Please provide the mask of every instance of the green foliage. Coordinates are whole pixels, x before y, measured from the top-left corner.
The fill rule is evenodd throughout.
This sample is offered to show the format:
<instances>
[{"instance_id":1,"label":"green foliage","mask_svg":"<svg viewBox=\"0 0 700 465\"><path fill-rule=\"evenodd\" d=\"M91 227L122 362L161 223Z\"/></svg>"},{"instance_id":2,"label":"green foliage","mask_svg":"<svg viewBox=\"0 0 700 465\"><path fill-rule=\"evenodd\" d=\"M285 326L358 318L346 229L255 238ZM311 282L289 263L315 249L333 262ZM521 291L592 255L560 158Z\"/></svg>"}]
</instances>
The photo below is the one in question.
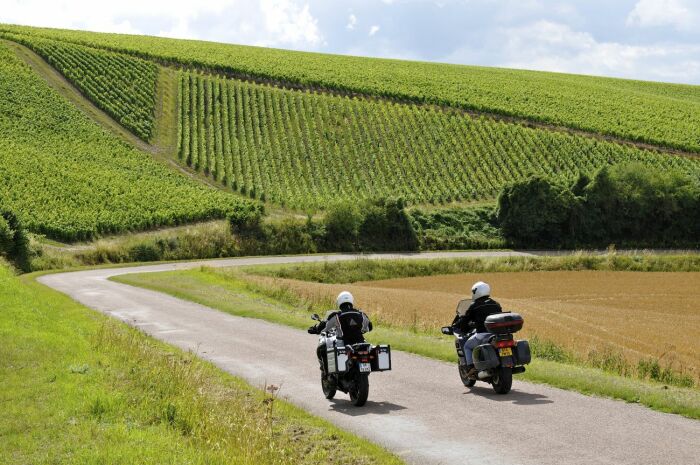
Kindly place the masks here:
<instances>
[{"instance_id":1,"label":"green foliage","mask_svg":"<svg viewBox=\"0 0 700 465\"><path fill-rule=\"evenodd\" d=\"M425 250L487 249L500 248L505 248L507 244L498 227L493 206L477 206L475 207L456 207L443 209L429 210L414 209L410 211L410 217L420 241L420 249Z\"/></svg>"},{"instance_id":2,"label":"green foliage","mask_svg":"<svg viewBox=\"0 0 700 465\"><path fill-rule=\"evenodd\" d=\"M130 56L64 42L47 40L32 36L7 34L6 37L28 46L59 71L96 105L109 114L125 127L145 141L149 141L154 134L155 92L158 70L155 64Z\"/></svg>"},{"instance_id":3,"label":"green foliage","mask_svg":"<svg viewBox=\"0 0 700 465\"><path fill-rule=\"evenodd\" d=\"M338 202L330 207L326 213L324 221L326 232L326 239L325 248L328 250L335 250L344 252L357 250L358 246L357 242L360 226L363 220L363 216L358 205L354 203L344 202Z\"/></svg>"},{"instance_id":4,"label":"green foliage","mask_svg":"<svg viewBox=\"0 0 700 465\"><path fill-rule=\"evenodd\" d=\"M9 259L19 268L24 271L28 271L30 266L29 262L30 258L30 250L28 238L24 229L16 215L11 211L4 209L0 206L0 257L3 256Z\"/></svg>"},{"instance_id":5,"label":"green foliage","mask_svg":"<svg viewBox=\"0 0 700 465\"><path fill-rule=\"evenodd\" d=\"M498 197L498 219L504 236L513 240L517 245L536 246L541 245L558 244L563 240L575 200L573 194L567 186L557 184L541 176L536 176L523 181L514 183L506 186Z\"/></svg>"},{"instance_id":6,"label":"green foliage","mask_svg":"<svg viewBox=\"0 0 700 465\"><path fill-rule=\"evenodd\" d=\"M377 280L451 274L509 272L554 271L581 271L586 270L609 271L668 272L700 272L700 254L680 255L656 255L648 253L618 254L613 253L602 255L596 254L578 253L573 255L557 256L521 256L481 258L435 259L411 260L379 260L361 259L339 262L309 263L305 264L249 268L248 272L260 275L325 283L348 283Z\"/></svg>"},{"instance_id":7,"label":"green foliage","mask_svg":"<svg viewBox=\"0 0 700 465\"><path fill-rule=\"evenodd\" d=\"M696 246L700 241L700 185L698 181L677 170L662 171L640 164L628 164L601 168L590 181L581 177L571 189L538 177L515 183L505 188L499 199L499 220L505 236L517 244L528 246L539 245L559 246L582 245L604 246L611 243L627 246Z\"/></svg>"},{"instance_id":8,"label":"green foliage","mask_svg":"<svg viewBox=\"0 0 700 465\"><path fill-rule=\"evenodd\" d=\"M358 230L358 239L361 250L366 251L411 251L418 250L418 238L405 209L405 205L402 199L380 199L372 202L368 202L362 210L363 218Z\"/></svg>"},{"instance_id":9,"label":"green foliage","mask_svg":"<svg viewBox=\"0 0 700 465\"><path fill-rule=\"evenodd\" d=\"M515 116L635 140L696 151L700 151L700 87L595 77L528 71L309 53L186 40L1 25L2 30L87 44L185 66L298 85L443 105Z\"/></svg>"},{"instance_id":10,"label":"green foliage","mask_svg":"<svg viewBox=\"0 0 700 465\"><path fill-rule=\"evenodd\" d=\"M347 433L277 398L272 401L270 396L193 355L159 342L119 322L78 304L66 296L32 280L14 276L6 266L0 265L0 432L0 454L2 465L47 464L206 464L273 465L335 463L374 465L400 465L400 460L378 447ZM269 414L274 402L274 418Z\"/></svg>"},{"instance_id":11,"label":"green foliage","mask_svg":"<svg viewBox=\"0 0 700 465\"><path fill-rule=\"evenodd\" d=\"M146 229L214 218L222 218L243 203L232 195L206 187L153 160L151 156L133 149L105 131L60 96L5 46L0 44L0 123L0 194L4 206L17 214L27 229L54 238L70 241L90 239L98 235Z\"/></svg>"},{"instance_id":12,"label":"green foliage","mask_svg":"<svg viewBox=\"0 0 700 465\"><path fill-rule=\"evenodd\" d=\"M535 174L552 178L575 179L581 172L591 173L608 163L635 160L663 169L674 166L700 177L700 162L696 159L669 156L578 136L506 123L423 107L288 90L184 72L181 76L180 160L247 196L299 209L326 208L343 201L359 202L368 199L400 196L412 204L441 203L469 199L493 198L506 183Z\"/></svg>"}]
</instances>

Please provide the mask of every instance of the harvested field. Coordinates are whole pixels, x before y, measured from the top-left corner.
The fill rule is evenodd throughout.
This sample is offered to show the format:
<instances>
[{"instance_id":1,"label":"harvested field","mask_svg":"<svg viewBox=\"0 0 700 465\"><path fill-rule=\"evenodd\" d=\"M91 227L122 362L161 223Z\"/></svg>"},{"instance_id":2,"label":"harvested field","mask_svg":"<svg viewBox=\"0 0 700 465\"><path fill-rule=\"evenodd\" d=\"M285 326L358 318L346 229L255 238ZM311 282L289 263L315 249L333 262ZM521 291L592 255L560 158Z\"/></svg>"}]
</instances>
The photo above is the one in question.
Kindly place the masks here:
<instances>
[{"instance_id":1,"label":"harvested field","mask_svg":"<svg viewBox=\"0 0 700 465\"><path fill-rule=\"evenodd\" d=\"M590 358L596 354L623 354L628 363L635 364L641 359L657 359L662 364L700 380L700 354L696 351L700 328L700 273L655 273L580 271L576 272L522 272L447 275L366 282L345 285L325 284L251 276L247 278L261 284L285 287L299 296L312 301L331 300L340 290L347 289L353 292L360 307L366 310L373 319L384 324L425 331L435 331L452 320L457 302L468 294L473 281L484 280L491 284L494 296L506 309L521 313L525 318L524 336L550 341L584 358Z\"/></svg>"}]
</instances>

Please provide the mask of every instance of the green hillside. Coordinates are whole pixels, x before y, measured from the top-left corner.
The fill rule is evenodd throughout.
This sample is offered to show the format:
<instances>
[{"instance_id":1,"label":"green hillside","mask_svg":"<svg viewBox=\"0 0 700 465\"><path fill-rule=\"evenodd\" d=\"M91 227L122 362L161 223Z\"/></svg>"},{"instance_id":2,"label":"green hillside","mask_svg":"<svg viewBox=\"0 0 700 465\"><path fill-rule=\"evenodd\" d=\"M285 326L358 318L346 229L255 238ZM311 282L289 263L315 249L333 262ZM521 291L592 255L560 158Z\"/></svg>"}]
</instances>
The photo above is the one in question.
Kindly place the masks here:
<instances>
[{"instance_id":1,"label":"green hillside","mask_svg":"<svg viewBox=\"0 0 700 465\"><path fill-rule=\"evenodd\" d=\"M113 53L59 41L42 40L37 38L27 39L22 35L8 35L7 37L29 47L70 80L87 97L121 124L147 142L153 136L155 111L155 91L158 71L158 67L153 63L126 55Z\"/></svg>"},{"instance_id":2,"label":"green hillside","mask_svg":"<svg viewBox=\"0 0 700 465\"><path fill-rule=\"evenodd\" d=\"M70 240L88 239L96 235L163 226L223 216L241 203L236 197L204 186L154 161L151 155L138 151L105 131L52 89L5 45L0 43L0 122L0 205L18 212L28 229L61 239Z\"/></svg>"},{"instance_id":3,"label":"green hillside","mask_svg":"<svg viewBox=\"0 0 700 465\"><path fill-rule=\"evenodd\" d=\"M285 82L458 107L520 117L627 139L700 152L700 86L680 85L539 72L319 54L195 41L1 25L0 30L28 33L105 47L180 65L235 73L242 76L280 80Z\"/></svg>"},{"instance_id":4,"label":"green hillside","mask_svg":"<svg viewBox=\"0 0 700 465\"><path fill-rule=\"evenodd\" d=\"M178 40L0 25L0 37L31 48L75 86L78 103L90 101L145 142L152 142L156 126L160 129L153 145L115 135L118 123L90 120L17 58L28 50L15 44L11 51L3 46L0 91L9 96L0 103L0 168L6 181L0 188L0 203L18 212L29 229L65 240L87 239L99 235L223 217L242 200L222 190L230 188L244 196L297 210L316 211L339 201L401 196L411 204L436 204L494 199L505 184L536 174L569 181L607 165L636 161L664 172L673 168L700 180L700 156L681 156L633 142L643 140L693 151L700 126L700 87L517 71L312 54ZM163 158L196 172L192 180L162 164ZM591 133L544 126L534 121L550 121ZM208 176L222 188L220 192L199 184ZM494 117L494 113L520 115L523 120ZM613 134L621 139L607 140L604 134ZM363 94L331 92L339 89Z\"/></svg>"},{"instance_id":5,"label":"green hillside","mask_svg":"<svg viewBox=\"0 0 700 465\"><path fill-rule=\"evenodd\" d=\"M700 162L687 158L669 156L592 138L472 117L459 112L447 112L426 107L295 91L188 73L181 76L180 157L189 165L250 196L301 209L325 207L338 200L400 195L410 202L420 204L493 198L506 183L535 174L573 179L581 172L590 173L609 163L639 161L663 169L676 167L700 177Z\"/></svg>"}]
</instances>

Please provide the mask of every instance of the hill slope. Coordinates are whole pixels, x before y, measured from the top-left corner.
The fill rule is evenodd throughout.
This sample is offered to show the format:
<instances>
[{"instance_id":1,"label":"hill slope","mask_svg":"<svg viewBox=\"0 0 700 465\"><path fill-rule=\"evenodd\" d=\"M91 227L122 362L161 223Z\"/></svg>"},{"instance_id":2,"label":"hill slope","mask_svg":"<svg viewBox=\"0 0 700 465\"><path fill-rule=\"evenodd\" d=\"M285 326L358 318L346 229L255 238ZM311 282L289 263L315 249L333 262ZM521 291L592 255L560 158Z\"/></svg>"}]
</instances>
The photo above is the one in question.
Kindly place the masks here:
<instances>
[{"instance_id":1,"label":"hill slope","mask_svg":"<svg viewBox=\"0 0 700 465\"><path fill-rule=\"evenodd\" d=\"M288 90L185 72L181 79L180 157L185 163L250 196L300 209L323 208L336 201L400 195L409 202L419 204L494 198L506 183L536 174L573 180L580 173L590 173L607 164L628 161L639 161L663 170L675 167L700 178L700 162L689 158L666 155L596 139L474 117L458 112L448 112L427 107Z\"/></svg>"},{"instance_id":2,"label":"hill slope","mask_svg":"<svg viewBox=\"0 0 700 465\"><path fill-rule=\"evenodd\" d=\"M32 34L104 47L187 67L194 67L233 73L242 76L283 81L287 83L439 104L525 118L583 130L692 151L700 152L700 86L680 85L539 72L308 53L186 40L0 25L0 30Z\"/></svg>"},{"instance_id":3,"label":"hill slope","mask_svg":"<svg viewBox=\"0 0 700 465\"><path fill-rule=\"evenodd\" d=\"M101 234L170 225L223 216L241 203L230 194L208 188L154 161L151 156L134 149L101 128L54 91L12 52L0 42L0 127L0 204L17 212L31 230L64 240L86 239Z\"/></svg>"}]
</instances>

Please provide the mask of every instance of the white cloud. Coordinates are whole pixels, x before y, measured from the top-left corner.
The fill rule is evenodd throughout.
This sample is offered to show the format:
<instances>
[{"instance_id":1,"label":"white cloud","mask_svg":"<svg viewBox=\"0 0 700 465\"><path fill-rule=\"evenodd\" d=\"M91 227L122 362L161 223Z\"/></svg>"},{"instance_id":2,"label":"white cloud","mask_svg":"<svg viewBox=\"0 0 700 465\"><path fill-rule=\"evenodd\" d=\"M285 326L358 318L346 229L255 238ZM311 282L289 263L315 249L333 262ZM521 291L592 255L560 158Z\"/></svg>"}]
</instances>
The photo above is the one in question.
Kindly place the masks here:
<instances>
[{"instance_id":1,"label":"white cloud","mask_svg":"<svg viewBox=\"0 0 700 465\"><path fill-rule=\"evenodd\" d=\"M639 0L627 17L626 24L644 27L665 26L671 26L681 30L687 30L697 27L697 22L700 15L697 11L693 11L693 7L689 6L685 0Z\"/></svg>"},{"instance_id":2,"label":"white cloud","mask_svg":"<svg viewBox=\"0 0 700 465\"><path fill-rule=\"evenodd\" d=\"M273 42L280 42L293 45L307 44L313 46L319 46L323 41L321 33L318 27L318 21L310 13L308 3L301 7L291 0L260 0L260 9L265 19L265 25L268 32L274 37Z\"/></svg>"},{"instance_id":3,"label":"white cloud","mask_svg":"<svg viewBox=\"0 0 700 465\"><path fill-rule=\"evenodd\" d=\"M585 74L603 75L655 80L691 82L700 80L700 45L674 44L670 43L650 45L631 45L614 42L599 42L590 33L577 31L564 24L545 21L538 21L526 26L501 30L499 34L502 42L495 46L500 49L500 59L499 66Z\"/></svg>"},{"instance_id":4,"label":"white cloud","mask_svg":"<svg viewBox=\"0 0 700 465\"><path fill-rule=\"evenodd\" d=\"M0 22L63 28L139 34L151 34L171 37L216 40L260 45L316 48L325 43L317 19L311 14L309 5L296 0L260 0L256 1L236 0L121 0L117 2L99 2L92 0L53 1L39 0L3 0L0 12Z\"/></svg>"},{"instance_id":5,"label":"white cloud","mask_svg":"<svg viewBox=\"0 0 700 465\"><path fill-rule=\"evenodd\" d=\"M357 23L357 19L355 15L354 14L350 14L348 18L348 22L346 26L347 29L350 30L354 30Z\"/></svg>"},{"instance_id":6,"label":"white cloud","mask_svg":"<svg viewBox=\"0 0 700 465\"><path fill-rule=\"evenodd\" d=\"M372 25L370 29L368 34L369 36L373 36L380 30L380 26L376 25Z\"/></svg>"}]
</instances>

